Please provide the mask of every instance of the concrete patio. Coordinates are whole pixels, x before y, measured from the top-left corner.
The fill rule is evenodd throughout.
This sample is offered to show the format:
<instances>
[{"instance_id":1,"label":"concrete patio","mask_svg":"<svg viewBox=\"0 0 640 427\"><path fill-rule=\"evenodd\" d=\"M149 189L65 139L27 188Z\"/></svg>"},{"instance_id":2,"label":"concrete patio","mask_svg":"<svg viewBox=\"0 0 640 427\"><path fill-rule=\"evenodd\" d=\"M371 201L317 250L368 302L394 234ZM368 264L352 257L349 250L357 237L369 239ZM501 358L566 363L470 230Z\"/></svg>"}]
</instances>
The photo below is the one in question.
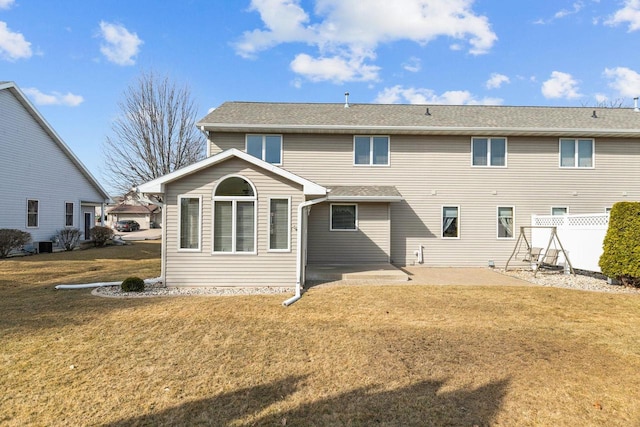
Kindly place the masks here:
<instances>
[{"instance_id":1,"label":"concrete patio","mask_svg":"<svg viewBox=\"0 0 640 427\"><path fill-rule=\"evenodd\" d=\"M532 286L531 282L502 274L490 268L482 267L397 267L391 264L360 264L358 265L313 265L307 266L307 281L310 286L316 286L322 284L398 284L433 285L518 286Z\"/></svg>"}]
</instances>

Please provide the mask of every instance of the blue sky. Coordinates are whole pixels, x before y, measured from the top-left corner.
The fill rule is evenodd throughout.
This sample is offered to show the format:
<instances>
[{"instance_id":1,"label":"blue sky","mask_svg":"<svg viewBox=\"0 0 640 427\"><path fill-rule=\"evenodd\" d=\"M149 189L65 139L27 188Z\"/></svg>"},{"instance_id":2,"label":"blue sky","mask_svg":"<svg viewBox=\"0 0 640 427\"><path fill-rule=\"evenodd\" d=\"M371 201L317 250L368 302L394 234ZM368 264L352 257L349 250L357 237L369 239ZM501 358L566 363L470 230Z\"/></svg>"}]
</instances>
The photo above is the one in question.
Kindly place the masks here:
<instances>
[{"instance_id":1,"label":"blue sky","mask_svg":"<svg viewBox=\"0 0 640 427\"><path fill-rule=\"evenodd\" d=\"M144 70L167 75L177 83L190 86L200 117L225 101L344 102L344 92L350 92L350 102L579 106L616 105L633 106L633 97L640 95L640 0L549 0L535 1L475 0L272 0L90 1L0 0L0 80L15 81L91 172L102 182L102 149L124 91Z\"/></svg>"}]
</instances>

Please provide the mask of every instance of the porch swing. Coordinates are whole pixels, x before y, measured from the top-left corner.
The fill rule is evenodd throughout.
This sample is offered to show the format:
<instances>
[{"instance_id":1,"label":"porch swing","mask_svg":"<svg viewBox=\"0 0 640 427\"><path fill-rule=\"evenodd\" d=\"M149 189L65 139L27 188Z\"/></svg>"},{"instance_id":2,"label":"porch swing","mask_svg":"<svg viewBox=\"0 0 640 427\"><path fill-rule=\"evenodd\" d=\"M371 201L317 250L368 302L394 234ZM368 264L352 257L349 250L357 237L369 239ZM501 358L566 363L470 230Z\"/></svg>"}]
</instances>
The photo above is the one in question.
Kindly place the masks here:
<instances>
[{"instance_id":1,"label":"porch swing","mask_svg":"<svg viewBox=\"0 0 640 427\"><path fill-rule=\"evenodd\" d=\"M512 259L520 254L523 244L526 245L526 252L521 262L526 262L535 265L534 278L540 269L555 270L561 270L566 267L558 264L559 253L562 253L571 274L575 276L575 272L570 262L568 255L563 246L558 235L556 226L521 226L519 235L515 245L514 249L505 266L506 271ZM550 237L546 248L532 247L527 239L525 229L551 229Z\"/></svg>"}]
</instances>

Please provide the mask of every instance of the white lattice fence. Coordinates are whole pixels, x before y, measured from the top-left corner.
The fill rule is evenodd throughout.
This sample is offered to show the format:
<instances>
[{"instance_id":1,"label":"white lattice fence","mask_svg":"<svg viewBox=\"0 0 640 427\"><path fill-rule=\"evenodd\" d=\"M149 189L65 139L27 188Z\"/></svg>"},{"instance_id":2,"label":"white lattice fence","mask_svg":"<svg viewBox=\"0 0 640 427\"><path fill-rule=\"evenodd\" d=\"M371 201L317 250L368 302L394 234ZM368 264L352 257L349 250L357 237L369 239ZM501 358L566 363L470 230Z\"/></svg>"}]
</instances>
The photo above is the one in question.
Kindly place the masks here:
<instances>
[{"instance_id":1,"label":"white lattice fence","mask_svg":"<svg viewBox=\"0 0 640 427\"><path fill-rule=\"evenodd\" d=\"M577 269L600 272L598 262L603 250L603 242L608 226L609 214L604 213L598 214L563 215L559 216L543 215L545 216L532 215L531 226L556 226L558 236L564 248L568 253L572 266ZM536 247L546 248L550 237L551 229L540 229L534 228L531 232L531 246ZM564 263L564 259L561 255L560 263Z\"/></svg>"}]
</instances>

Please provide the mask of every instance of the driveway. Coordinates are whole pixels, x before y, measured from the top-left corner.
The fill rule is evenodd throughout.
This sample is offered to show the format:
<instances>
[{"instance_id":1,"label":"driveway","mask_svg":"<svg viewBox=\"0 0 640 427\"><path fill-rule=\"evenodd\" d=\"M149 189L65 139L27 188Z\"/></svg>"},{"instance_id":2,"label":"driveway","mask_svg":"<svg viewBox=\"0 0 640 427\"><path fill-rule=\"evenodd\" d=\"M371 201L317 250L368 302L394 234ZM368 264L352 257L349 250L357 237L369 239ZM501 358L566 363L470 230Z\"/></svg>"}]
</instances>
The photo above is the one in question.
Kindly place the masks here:
<instances>
[{"instance_id":1,"label":"driveway","mask_svg":"<svg viewBox=\"0 0 640 427\"><path fill-rule=\"evenodd\" d=\"M141 230L130 232L119 232L114 230L114 233L121 236L123 240L128 241L153 240L157 240L161 239L162 229L141 229Z\"/></svg>"}]
</instances>

